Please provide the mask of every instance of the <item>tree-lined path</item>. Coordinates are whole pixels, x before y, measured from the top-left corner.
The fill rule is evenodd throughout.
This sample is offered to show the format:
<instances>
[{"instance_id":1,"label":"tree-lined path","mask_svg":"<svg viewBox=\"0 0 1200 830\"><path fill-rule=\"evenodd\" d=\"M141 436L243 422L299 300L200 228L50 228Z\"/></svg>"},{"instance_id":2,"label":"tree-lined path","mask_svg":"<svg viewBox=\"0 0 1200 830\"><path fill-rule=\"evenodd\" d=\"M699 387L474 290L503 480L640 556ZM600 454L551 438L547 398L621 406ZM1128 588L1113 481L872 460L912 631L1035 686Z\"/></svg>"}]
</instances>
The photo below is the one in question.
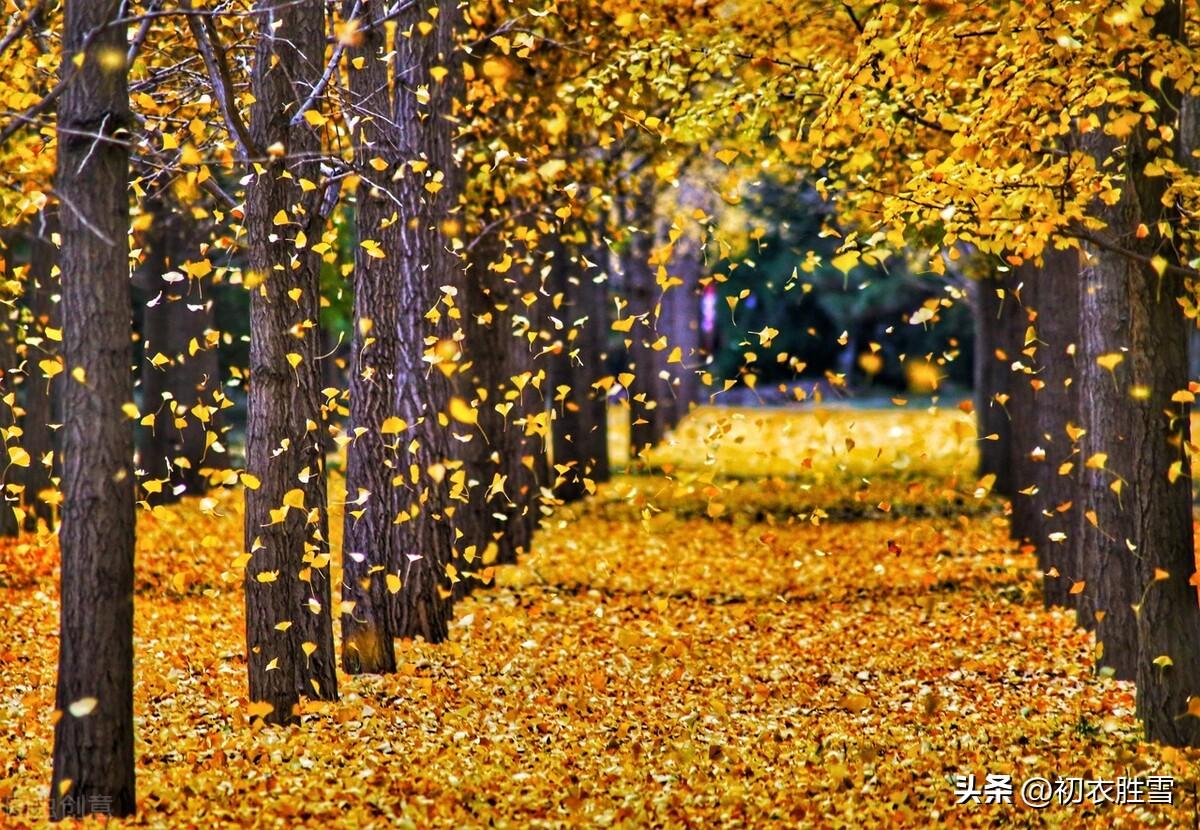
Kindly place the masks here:
<instances>
[{"instance_id":1,"label":"tree-lined path","mask_svg":"<svg viewBox=\"0 0 1200 830\"><path fill-rule=\"evenodd\" d=\"M979 826L1106 823L1112 826L1176 826L1194 812L1193 768L1186 755L1140 741L1130 685L1094 676L1091 639L1064 612L1043 610L1032 557L1009 542L1002 502L976 491L970 433L954 438L971 419L952 406L937 411L832 410L821 412L703 409L668 453L703 457L705 443L682 443L724 423L733 442L708 446L723 474L683 465L668 475L620 476L586 504L554 513L535 556L497 572L496 583L460 605L446 644L402 646L396 675L340 677L341 701L313 705L301 730L254 729L244 686L239 585L230 570L240 517L235 499L215 499L201 523L177 511L142 517L137 602L139 825L330 826L472 824L503 814L500 826L764 824L855 828L871 824ZM0 661L4 716L16 726L4 736L10 808L39 807L47 758L54 662L27 641L56 618L51 542L27 539L4 576L4 628L17 636ZM1175 775L1175 806L1058 805L1040 812L1014 805L955 805L955 774L1092 777ZM769 456L736 439L764 428L755 418L779 429ZM830 451L848 436L862 442L848 459ZM897 457L911 457L922 469L915 475L892 467ZM730 474L759 470L767 457L773 470L744 480ZM851 479L836 468L845 459L856 465Z\"/></svg>"},{"instance_id":2,"label":"tree-lined path","mask_svg":"<svg viewBox=\"0 0 1200 830\"><path fill-rule=\"evenodd\" d=\"M1200 577L1197 573L1193 409L1200 386L1200 6L1176 0L897 3L872 0L7 0L0 18L0 585L8 642L0 647L0 699L16 728L2 737L0 809L20 825L98 817L150 825L650 825L951 826L1200 824Z\"/></svg>"}]
</instances>

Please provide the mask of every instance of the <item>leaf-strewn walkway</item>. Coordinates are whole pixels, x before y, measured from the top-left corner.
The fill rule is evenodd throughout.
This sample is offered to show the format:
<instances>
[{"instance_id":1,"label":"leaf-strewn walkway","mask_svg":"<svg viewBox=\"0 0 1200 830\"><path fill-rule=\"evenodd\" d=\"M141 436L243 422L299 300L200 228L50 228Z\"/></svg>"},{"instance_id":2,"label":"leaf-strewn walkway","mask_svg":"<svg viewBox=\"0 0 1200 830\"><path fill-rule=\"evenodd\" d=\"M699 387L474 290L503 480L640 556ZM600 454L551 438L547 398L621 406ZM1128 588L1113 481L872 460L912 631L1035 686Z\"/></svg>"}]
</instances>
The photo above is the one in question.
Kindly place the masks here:
<instances>
[{"instance_id":1,"label":"leaf-strewn walkway","mask_svg":"<svg viewBox=\"0 0 1200 830\"><path fill-rule=\"evenodd\" d=\"M775 412L770 467L732 478L738 452L753 465L754 444L733 454L708 433L732 413L707 409L679 437L694 447L675 447L653 475L621 476L585 505L560 509L549 521L535 555L459 606L450 644L402 646L397 676L342 678L342 701L314 714L301 730L260 729L247 724L242 649L237 495L143 516L139 549L137 690L140 824L162 827L261 826L359 827L494 826L1044 826L1192 826L1196 809L1194 760L1138 742L1130 687L1090 677L1090 640L1063 613L1042 611L1031 556L1012 549L999 505L977 491L952 410L909 415L910 438L892 434L894 413L836 413L833 418ZM55 649L56 610L53 545L28 538L4 551L0 573L0 719L0 826L39 825L49 773ZM955 805L952 777L966 772L1099 778L1146 774L1176 776L1175 806L1068 806L1036 811L1017 805ZM780 446L780 422L815 448L807 454ZM890 457L854 437L863 423L873 424ZM876 456L875 478L855 453Z\"/></svg>"}]
</instances>

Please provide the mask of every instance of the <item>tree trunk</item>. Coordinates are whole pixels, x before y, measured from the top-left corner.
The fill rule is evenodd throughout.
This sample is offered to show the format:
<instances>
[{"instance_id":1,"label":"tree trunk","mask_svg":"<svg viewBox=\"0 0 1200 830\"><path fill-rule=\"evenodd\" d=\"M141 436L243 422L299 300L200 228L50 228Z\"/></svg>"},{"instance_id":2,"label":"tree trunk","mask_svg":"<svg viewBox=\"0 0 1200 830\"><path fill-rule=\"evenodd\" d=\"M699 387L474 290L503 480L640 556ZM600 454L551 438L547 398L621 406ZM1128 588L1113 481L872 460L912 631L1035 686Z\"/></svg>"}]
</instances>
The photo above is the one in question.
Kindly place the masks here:
<instances>
[{"instance_id":1,"label":"tree trunk","mask_svg":"<svg viewBox=\"0 0 1200 830\"><path fill-rule=\"evenodd\" d=\"M13 537L19 535L21 524L18 512L20 500L18 494L21 487L21 474L22 466L12 463L12 451L17 448L23 449L20 438L11 432L12 428L18 426L17 383L19 361L17 350L19 333L15 306L6 302L0 306L0 429L3 433L7 449L3 487L0 491L0 536Z\"/></svg>"},{"instance_id":2,"label":"tree trunk","mask_svg":"<svg viewBox=\"0 0 1200 830\"><path fill-rule=\"evenodd\" d=\"M382 259L360 245L355 262L354 364L351 375L351 437L348 453L348 494L355 507L346 511L343 597L355 603L343 616L343 663L348 672L389 672L395 669L393 634L438 642L446 636L449 611L445 570L452 557L445 484L432 479L430 471L447 457L446 427L438 422L449 401L446 374L423 361L429 331L424 314L439 302L438 288L457 284L457 263L444 255L440 228L457 196L425 193L426 177L406 169L412 159L423 156L432 162L428 174L453 178L444 94L427 113L403 87L432 83L428 72L450 58L453 8L441 8L435 36L414 37L397 65L406 75L390 82L385 28L367 26L350 60L362 59L362 67L350 72L350 92L359 113L399 113L393 125L378 117L363 117L358 125L356 162L361 170L372 171L369 162L377 157L389 166L359 185L356 216L359 239L377 241ZM401 23L406 29L427 18L424 9L407 13ZM396 202L401 201L411 222L395 222ZM371 19L373 4L364 4L361 18Z\"/></svg>"},{"instance_id":3,"label":"tree trunk","mask_svg":"<svg viewBox=\"0 0 1200 830\"><path fill-rule=\"evenodd\" d=\"M1007 303L1011 305L1008 322L1010 329L1007 354L1009 374L1007 410L1010 422L1009 463L1012 490L1011 498L1010 532L1013 538L1023 545L1031 544L1038 532L1040 523L1036 498L1041 463L1034 460L1033 455L1038 448L1035 389L1038 378L1034 370L1037 348L1034 324L1035 313L1032 303L1036 281L1043 278L1035 264L1028 262L1012 270L1007 281Z\"/></svg>"},{"instance_id":4,"label":"tree trunk","mask_svg":"<svg viewBox=\"0 0 1200 830\"><path fill-rule=\"evenodd\" d=\"M1012 430L1007 404L1010 388L1011 336L1015 304L1005 290L1002 298L998 292L1006 288L1007 280L987 275L974 284L975 338L975 406L977 422L979 463L979 476L996 475L993 492L1011 499L1014 494L1011 462Z\"/></svg>"},{"instance_id":5,"label":"tree trunk","mask_svg":"<svg viewBox=\"0 0 1200 830\"><path fill-rule=\"evenodd\" d=\"M1035 480L1038 490L1033 499L1035 509L1033 542L1037 547L1039 563L1044 575L1043 589L1045 606L1075 607L1070 588L1081 576L1077 539L1074 521L1078 508L1075 504L1079 461L1075 456L1076 447L1068 427L1079 426L1078 369L1075 356L1079 338L1079 318L1078 303L1080 276L1079 252L1073 248L1063 251L1046 251L1041 271L1034 279L1027 302L1034 311L1037 343L1035 359L1036 377L1040 387L1036 392L1033 413L1036 424L1036 439L1044 455L1042 460L1035 462Z\"/></svg>"},{"instance_id":6,"label":"tree trunk","mask_svg":"<svg viewBox=\"0 0 1200 830\"><path fill-rule=\"evenodd\" d=\"M22 438L23 447L30 454L30 465L22 471L24 522L26 531L36 530L40 519L49 529L54 524L54 505L47 497L54 488L56 433L48 425L59 422L60 415L56 410L61 388L61 375L47 379L39 365L42 360L53 360L59 353L58 343L46 336L46 328L60 328L58 304L53 300L59 284L52 271L58 262L59 253L51 238L59 226L56 209L48 206L41 212L32 226L29 237L30 265L25 292L25 301L29 316L26 339ZM36 348L28 342L30 336L41 339Z\"/></svg>"},{"instance_id":7,"label":"tree trunk","mask_svg":"<svg viewBox=\"0 0 1200 830\"><path fill-rule=\"evenodd\" d=\"M528 341L521 339L517 348L509 352L511 377L528 380L519 391L516 410L521 414L514 425L517 429L518 453L511 460L509 481L513 485L511 497L514 503L508 531L501 540L498 562L505 564L514 564L532 549L533 539L542 515L542 501L540 487L551 485L546 430L549 419L541 384L534 384L540 371L544 382L544 369L536 365L534 356L527 346Z\"/></svg>"},{"instance_id":8,"label":"tree trunk","mask_svg":"<svg viewBox=\"0 0 1200 830\"><path fill-rule=\"evenodd\" d=\"M325 51L324 5L320 0L263 0L257 5L259 32L252 83L251 138L258 148L282 147L283 153L266 160L247 188L244 223L248 240L247 282L250 286L251 341L246 440L247 472L259 480L258 489L246 489L245 544L250 556L245 581L250 702L270 704L265 720L275 723L298 722L297 707L302 698L336 699L337 691L330 604L327 498L318 331L320 257L296 241L302 231L307 240L320 240L325 218L321 212L321 189L304 192L299 180L319 181L320 134L306 123L290 126L290 117L321 74Z\"/></svg>"},{"instance_id":9,"label":"tree trunk","mask_svg":"<svg viewBox=\"0 0 1200 830\"><path fill-rule=\"evenodd\" d=\"M665 405L663 415L665 430L673 429L700 400L700 381L697 372L703 361L700 337L700 283L705 266L702 232L696 226L691 214L694 210L702 209L706 201L705 194L696 182L687 181L680 187L679 206L685 215L679 221L682 226L673 230L665 229L667 237L663 242L671 242L671 254L667 264L669 276L680 283L669 286L663 295L661 315L658 321L658 332L667 337L667 369L670 373L672 392ZM680 351L678 362L669 359L676 348Z\"/></svg>"},{"instance_id":10,"label":"tree trunk","mask_svg":"<svg viewBox=\"0 0 1200 830\"><path fill-rule=\"evenodd\" d=\"M548 393L553 408L552 443L555 498L567 503L581 499L600 481L608 479L606 392L593 386L604 376L605 345L608 327L606 288L578 247L564 248L552 266L552 292L561 304L552 313L561 323L562 329L549 328L555 344L547 362L550 377Z\"/></svg>"},{"instance_id":11,"label":"tree trunk","mask_svg":"<svg viewBox=\"0 0 1200 830\"><path fill-rule=\"evenodd\" d=\"M610 252L604 238L605 224L599 223L592 243L587 250L587 258L592 264L581 263L581 282L579 288L579 304L581 311L587 315L587 322L582 328L579 339L580 359L583 364L584 380L587 385L587 395L582 404L587 412L587 430L580 438L580 454L590 466L588 475L596 483L610 481L611 471L608 444L608 390L594 385L608 375L608 346L611 323L609 296Z\"/></svg>"},{"instance_id":12,"label":"tree trunk","mask_svg":"<svg viewBox=\"0 0 1200 830\"><path fill-rule=\"evenodd\" d=\"M667 428L667 411L673 404L672 389L662 375L666 370L667 351L659 341L657 326L660 292L650 261L653 241L653 189L648 180L630 200L626 216L629 220L631 237L622 262L628 306L624 315L635 319L626 339L628 350L628 370L633 376L629 388L630 422L630 460L633 464L649 449L661 443Z\"/></svg>"},{"instance_id":13,"label":"tree trunk","mask_svg":"<svg viewBox=\"0 0 1200 830\"><path fill-rule=\"evenodd\" d=\"M361 520L347 516L347 552L365 555L360 564L347 555L346 585L357 606L343 618L350 626L343 657L348 669L386 671L392 663L390 636L440 642L446 638L453 604L449 573L454 552L445 466L450 456L448 421L454 342L461 270L457 257L448 250L452 212L458 205L459 186L452 145L455 74L440 83L434 70L454 64L456 5L440 0L435 20L426 6L409 7L399 14L397 28L413 36L396 38L394 56L388 57L385 31L367 31L356 53L365 59L361 69L351 69L352 95L363 133L373 137L375 146L361 149L357 217L361 250L356 261L356 336L365 348L357 348L351 400L352 420L374 434L361 433L351 447L352 499L362 490L370 491ZM382 5L364 4L363 18L381 15ZM365 584L369 569L386 565ZM386 618L376 604L386 597ZM423 35L419 23L433 24Z\"/></svg>"},{"instance_id":14,"label":"tree trunk","mask_svg":"<svg viewBox=\"0 0 1200 830\"><path fill-rule=\"evenodd\" d=\"M1137 678L1139 711L1148 739L1174 745L1200 746L1200 719L1189 715L1189 699L1200 687L1200 608L1195 587L1188 583L1195 572L1191 511L1188 406L1173 399L1188 386L1187 341L1189 326L1175 300L1186 291L1174 244L1159 234L1160 223L1176 221L1163 201L1169 178L1145 176L1144 167L1166 149L1181 157L1179 140L1150 149L1160 141L1160 130L1140 127L1122 148L1098 130L1083 136L1085 149L1099 159L1118 151L1124 155L1125 173L1118 205L1096 207L1107 226L1102 235L1144 257L1163 257L1161 274L1151 265L1105 248L1092 250L1081 301L1083 382L1080 394L1084 429L1081 458L1085 460L1082 549L1089 555L1088 588L1093 586L1098 639L1103 643L1102 661L1120 677ZM1145 77L1132 79L1157 102L1160 115L1179 112L1180 99L1170 83L1151 78L1147 67ZM1181 40L1183 17L1178 0L1166 3L1155 16L1154 33ZM1094 513L1097 527L1086 519Z\"/></svg>"},{"instance_id":15,"label":"tree trunk","mask_svg":"<svg viewBox=\"0 0 1200 830\"><path fill-rule=\"evenodd\" d=\"M50 813L53 820L97 812L126 817L135 811L133 724L133 588L134 512L133 423L121 408L133 400L130 335L128 148L123 139L104 140L129 127L125 28L108 24L120 14L121 4L73 2L66 6L62 64L67 83L58 104L56 187L62 207L61 265L65 355L63 481L65 499L59 536L61 551L61 619ZM72 57L87 43L84 62L74 73Z\"/></svg>"},{"instance_id":16,"label":"tree trunk","mask_svg":"<svg viewBox=\"0 0 1200 830\"><path fill-rule=\"evenodd\" d=\"M404 443L396 395L399 373L406 369L401 334L405 327L402 285L393 263L375 258L359 245L355 253L352 363L350 369L350 417L348 433L352 440L347 449L347 503L344 516L343 561L342 665L347 673L391 673L396 667L388 592L400 577L388 570L394 560L392 522L396 514L392 478L403 471ZM381 58L386 49L386 33L380 25L363 25L358 43L347 53L352 66L361 61L361 68L350 68L348 84L354 106L378 113L390 113L388 66ZM377 239L385 253L400 250L399 228L379 229L379 222L392 206L366 182L359 185L356 210L359 239ZM364 170L376 152L391 163L398 161L384 140L388 128L378 118L363 118L357 123L354 141L357 165ZM371 4L362 7L362 20L373 17Z\"/></svg>"},{"instance_id":17,"label":"tree trunk","mask_svg":"<svg viewBox=\"0 0 1200 830\"><path fill-rule=\"evenodd\" d=\"M535 385L537 371L529 338L532 322L520 300L525 289L514 268L502 274L490 267L506 256L500 236L491 233L479 241L472 253L465 294L466 319L464 349L467 367L459 383L460 394L470 402L477 416L470 440L457 448L471 493L455 519L464 534L463 546L483 552L484 561L510 565L529 549L539 514L537 498L541 482L549 485L542 431L548 421L543 394ZM553 383L548 378L538 382L546 389ZM536 306L530 311L540 314L543 310Z\"/></svg>"},{"instance_id":18,"label":"tree trunk","mask_svg":"<svg viewBox=\"0 0 1200 830\"><path fill-rule=\"evenodd\" d=\"M462 371L456 376L456 392L476 412L474 429L463 430L464 441L455 441L453 446L456 457L462 464L462 483L454 520L461 550L473 560L468 566L496 560L500 542L507 531L510 503L506 490L492 486L497 476L505 475L503 463L518 453L516 442L517 430L507 413L496 410L511 402L506 399L512 385L507 373L509 351L522 345L513 338L510 314L511 304L503 278L487 268L503 256L499 236L489 234L477 241L469 255L470 265L466 273L463 297L464 334ZM461 582L457 588L460 595L471 587Z\"/></svg>"},{"instance_id":19,"label":"tree trunk","mask_svg":"<svg viewBox=\"0 0 1200 830\"><path fill-rule=\"evenodd\" d=\"M154 218L145 241L149 254L142 268L141 281L146 298L143 315L142 414L154 414L154 423L141 429L140 465L146 472L146 499L152 503L175 502L182 494L199 495L207 489L207 477L200 472L204 467L220 464L219 453L208 446L208 433L219 434L219 402L214 396L220 384L217 348L209 347L207 333L215 329L211 279L185 275L180 269L199 244L191 216L172 212L171 206L159 200L148 206Z\"/></svg>"}]
</instances>

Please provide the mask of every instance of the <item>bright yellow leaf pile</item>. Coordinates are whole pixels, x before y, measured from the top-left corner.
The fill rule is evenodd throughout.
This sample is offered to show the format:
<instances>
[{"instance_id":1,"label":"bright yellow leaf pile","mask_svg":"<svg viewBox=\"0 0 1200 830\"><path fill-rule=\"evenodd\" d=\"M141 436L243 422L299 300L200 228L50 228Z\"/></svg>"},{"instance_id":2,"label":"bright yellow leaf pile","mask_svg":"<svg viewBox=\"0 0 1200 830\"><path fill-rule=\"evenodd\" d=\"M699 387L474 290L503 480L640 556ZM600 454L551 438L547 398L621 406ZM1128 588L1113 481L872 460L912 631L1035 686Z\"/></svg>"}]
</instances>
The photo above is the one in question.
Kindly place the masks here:
<instances>
[{"instance_id":1,"label":"bright yellow leaf pile","mask_svg":"<svg viewBox=\"0 0 1200 830\"><path fill-rule=\"evenodd\" d=\"M915 462L898 470L886 448L876 468L849 452L855 478L813 474L839 468L813 413L713 410L705 410L678 432L673 472L620 476L584 505L561 509L548 519L531 556L459 606L448 644L401 646L401 673L386 677L340 677L342 701L315 709L300 729L262 728L248 716L243 655L238 493L142 514L139 528L136 693L139 813L133 824L159 827L694 826L919 826L1187 826L1196 807L1197 753L1151 747L1139 741L1131 686L1091 677L1091 639L1063 613L1043 611L1032 559L1009 543L1002 509L948 459L971 449L956 437L961 413L843 411L867 448L906 428L893 447ZM50 770L57 607L53 540L10 543L0 558L0 619L7 636L0 648L0 825L41 825ZM1018 805L954 805L953 776L967 773L1111 778L1144 774L1176 776L1175 806L1055 806L1039 813ZM774 476L761 480L712 476L703 434L735 415L745 419L729 461ZM924 441L930 467L910 447ZM784 443L808 449L783 456Z\"/></svg>"},{"instance_id":2,"label":"bright yellow leaf pile","mask_svg":"<svg viewBox=\"0 0 1200 830\"><path fill-rule=\"evenodd\" d=\"M699 407L664 444L650 451L647 462L666 471L679 468L745 478L768 476L801 477L813 482L844 481L847 477L893 475L903 478L973 476L976 462L974 417L968 407L956 408L954 402L926 405L896 399L894 408L867 410L844 403L832 403L799 413L792 408ZM617 428L609 442L615 459L628 457L627 432Z\"/></svg>"}]
</instances>

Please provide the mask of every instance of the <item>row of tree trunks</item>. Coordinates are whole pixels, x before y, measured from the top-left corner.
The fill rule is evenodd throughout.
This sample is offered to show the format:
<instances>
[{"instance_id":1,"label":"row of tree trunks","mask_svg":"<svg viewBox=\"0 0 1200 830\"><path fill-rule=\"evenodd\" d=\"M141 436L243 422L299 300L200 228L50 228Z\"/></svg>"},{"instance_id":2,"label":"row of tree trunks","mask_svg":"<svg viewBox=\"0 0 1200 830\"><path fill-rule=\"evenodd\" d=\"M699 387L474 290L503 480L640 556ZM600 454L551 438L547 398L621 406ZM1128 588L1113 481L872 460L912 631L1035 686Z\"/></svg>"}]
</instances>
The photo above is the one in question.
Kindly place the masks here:
<instances>
[{"instance_id":1,"label":"row of tree trunks","mask_svg":"<svg viewBox=\"0 0 1200 830\"><path fill-rule=\"evenodd\" d=\"M1046 604L1075 606L1080 625L1096 628L1098 664L1119 678L1137 681L1137 710L1150 740L1181 746L1200 746L1200 721L1190 713L1200 681L1200 605L1197 601L1189 459L1188 322L1176 300L1186 294L1185 276L1174 245L1159 230L1173 223L1166 179L1140 173L1163 151L1163 133L1142 123L1124 144L1097 128L1079 135L1080 147L1099 162L1120 154L1127 173L1116 182L1122 196L1113 206L1097 200L1092 213L1106 224L1100 235L1089 237L1083 251L1050 251L1040 271L1027 273L1024 306L1034 331L1022 340L1039 388L1031 402L1015 402L1012 412L1034 405L1033 429L1014 417L1008 431L1013 473L1008 495L1014 499L1014 536L1035 543L1046 579ZM1159 115L1180 112L1182 101L1170 83L1147 75L1130 77L1154 102ZM1183 37L1181 5L1173 0L1155 14L1155 33L1175 41ZM1009 377L991 371L986 353L980 354L980 396L991 397ZM984 453L983 471L1000 472L1004 454ZM981 325L980 351L993 346L997 330ZM1165 147L1180 159L1186 150L1175 131ZM1016 506L1031 481L1034 512ZM1029 433L1039 443L1028 464L1024 435ZM997 423L980 407L981 433ZM981 322L991 315L988 302L980 302Z\"/></svg>"},{"instance_id":2,"label":"row of tree trunks","mask_svg":"<svg viewBox=\"0 0 1200 830\"><path fill-rule=\"evenodd\" d=\"M134 518L133 423L121 408L133 400L129 260L129 148L119 136L130 124L124 26L112 25L123 7L115 2L72 2L65 7L62 67L65 86L58 103L56 188L62 208L61 266L64 327L63 346L68 382L63 385L63 511L59 537L61 552L61 616L50 812L54 820L94 812L126 817L135 811L133 704L133 592ZM71 58L83 51L79 72Z\"/></svg>"},{"instance_id":3,"label":"row of tree trunks","mask_svg":"<svg viewBox=\"0 0 1200 830\"><path fill-rule=\"evenodd\" d=\"M1079 254L1074 250L1046 252L1041 264L1027 263L1015 269L982 278L975 284L976 338L976 402L980 475L996 475L993 490L1011 502L1010 525L1012 538L1035 549L1044 576L1044 598L1047 605L1073 605L1070 587L1079 578L1080 566L1074 557L1072 509L1076 483L1071 474L1078 466L1068 426L1078 421L1076 358L1079 330L1076 289L1079 278Z\"/></svg>"},{"instance_id":4,"label":"row of tree trunks","mask_svg":"<svg viewBox=\"0 0 1200 830\"><path fill-rule=\"evenodd\" d=\"M306 122L291 124L292 114L321 75L325 51L325 6L315 0L262 0L257 7L261 27L255 53L249 133L255 152L282 147L283 154L269 153L247 187L244 225L247 232L247 282L250 286L251 339L246 434L246 468L259 484L245 493L245 551L251 555L245 573L246 615L250 701L269 706L264 719L274 723L296 723L301 699L336 699L337 685L330 605L327 497L318 331L320 256L295 241L301 232L311 241L322 238L321 189L305 192L299 181L319 182L320 134Z\"/></svg>"}]
</instances>

